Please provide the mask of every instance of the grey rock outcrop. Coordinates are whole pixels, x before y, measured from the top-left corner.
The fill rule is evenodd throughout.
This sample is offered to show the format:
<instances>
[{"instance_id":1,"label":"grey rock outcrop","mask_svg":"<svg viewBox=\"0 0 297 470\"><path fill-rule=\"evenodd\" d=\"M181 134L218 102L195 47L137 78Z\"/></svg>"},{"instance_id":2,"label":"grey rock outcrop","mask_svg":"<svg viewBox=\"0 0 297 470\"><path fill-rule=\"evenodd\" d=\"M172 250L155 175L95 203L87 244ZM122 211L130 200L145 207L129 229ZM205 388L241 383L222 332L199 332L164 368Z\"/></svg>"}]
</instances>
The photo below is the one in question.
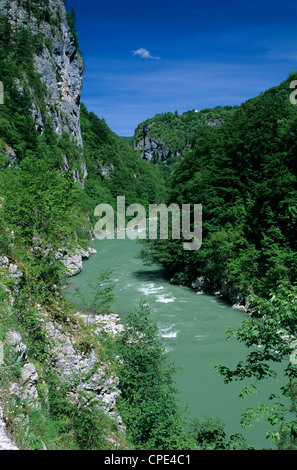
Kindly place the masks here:
<instances>
[{"instance_id":1,"label":"grey rock outcrop","mask_svg":"<svg viewBox=\"0 0 297 470\"><path fill-rule=\"evenodd\" d=\"M23 273L19 267L15 264L10 261L6 256L2 255L0 255L0 269L4 269L4 277L9 277L12 282L10 283L9 300L11 305L13 305L16 296L19 292L21 282L23 277Z\"/></svg>"},{"instance_id":2,"label":"grey rock outcrop","mask_svg":"<svg viewBox=\"0 0 297 470\"><path fill-rule=\"evenodd\" d=\"M141 136L133 143L133 147L135 151L139 152L142 158L146 160L151 162L156 163L162 162L173 156L173 152L164 141L163 139L155 139L150 136L150 129L154 123L152 123L142 128Z\"/></svg>"},{"instance_id":3,"label":"grey rock outcrop","mask_svg":"<svg viewBox=\"0 0 297 470\"><path fill-rule=\"evenodd\" d=\"M0 151L4 157L7 163L7 165L8 167L15 166L15 165L17 161L16 155L12 148L7 145L8 144L4 144L3 144L1 149L0 147Z\"/></svg>"},{"instance_id":4,"label":"grey rock outcrop","mask_svg":"<svg viewBox=\"0 0 297 470\"><path fill-rule=\"evenodd\" d=\"M66 270L65 274L69 277L72 277L78 274L82 271L83 261L87 260L92 254L96 254L97 252L96 250L90 247L86 249L80 248L82 247L77 247L74 251L70 252L69 251L63 252L63 250L59 253L57 253L57 259L60 259Z\"/></svg>"},{"instance_id":5,"label":"grey rock outcrop","mask_svg":"<svg viewBox=\"0 0 297 470\"><path fill-rule=\"evenodd\" d=\"M221 297L231 303L232 308L242 311L246 313L249 313L250 304L247 295L245 294L237 288L224 282L219 286L215 285L208 279L202 276L200 276L194 280L191 284L192 289L194 289L197 294L202 294L207 293Z\"/></svg>"},{"instance_id":6,"label":"grey rock outcrop","mask_svg":"<svg viewBox=\"0 0 297 470\"><path fill-rule=\"evenodd\" d=\"M34 34L45 39L43 45L34 54L34 67L46 89L45 103L46 107L46 116L42 110L28 82L25 92L30 94L32 102L32 115L35 121L36 129L42 133L44 129L46 120L50 119L54 131L59 135L67 133L70 137L79 147L83 147L80 124L80 110L84 63L77 49L75 39L69 27L63 0L53 0L34 2L34 9L30 6L30 2L15 0L0 0L0 14L7 17L14 28L26 27ZM75 179L85 179L87 172L86 166L83 159L78 166L73 169L73 175ZM65 166L69 166L66 156ZM19 89L23 89L23 85L19 84ZM13 155L9 156L13 160Z\"/></svg>"},{"instance_id":7,"label":"grey rock outcrop","mask_svg":"<svg viewBox=\"0 0 297 470\"><path fill-rule=\"evenodd\" d=\"M67 384L69 399L81 406L86 406L91 402L96 402L100 408L104 409L108 413L115 418L119 424L123 423L116 411L116 401L121 392L118 388L118 378L112 371L109 364L100 360L92 347L86 352L80 350L74 335L67 334L59 323L48 319L46 315L41 312L40 316L40 320L44 325L48 338L51 343L51 353L50 366L52 371L56 371L61 381ZM103 327L98 318L97 324L99 333ZM88 321L82 316L83 321ZM81 314L77 313L79 319ZM114 317L111 321L115 322Z\"/></svg>"},{"instance_id":8,"label":"grey rock outcrop","mask_svg":"<svg viewBox=\"0 0 297 470\"><path fill-rule=\"evenodd\" d=\"M100 359L94 349L90 348L88 352L81 351L78 345L79 341L75 336L75 330L72 334L66 331L64 326L49 318L45 312L39 306L39 313L40 323L46 333L50 346L51 353L44 364L45 368L50 368L52 374L56 374L61 384L67 385L67 396L70 401L76 404L78 408L87 408L91 403L95 404L112 418L123 432L125 431L122 420L116 409L117 399L121 393L118 387L119 379L114 373L109 363ZM25 436L29 429L29 418L24 409L41 410L41 404L45 406L45 391L41 399L38 392L38 386L42 385L43 390L47 390L47 386L42 377L39 376L33 363L29 362L27 355L27 349L20 334L16 331L9 331L6 336L6 341L16 361L20 363L19 377L17 381L10 383L2 398L13 407L18 408L17 404L22 404L20 412L15 414L16 423L21 426ZM115 315L104 315L91 318L83 315L78 312L76 316L86 323L95 322L98 334L103 329L109 333L116 334L124 328L119 323L119 317ZM5 407L0 402L0 450L18 450L8 435L5 423ZM78 327L77 334L80 339L80 332Z\"/></svg>"},{"instance_id":9,"label":"grey rock outcrop","mask_svg":"<svg viewBox=\"0 0 297 470\"><path fill-rule=\"evenodd\" d=\"M26 352L27 348L25 344L23 343L21 335L15 331L9 331L6 336L6 340L15 358L15 363L20 363L19 380L10 384L8 388L2 396L2 399L7 400L11 404L19 403L20 402L39 410L40 406L38 400L38 395L37 386L39 378L35 366L29 362ZM6 427L4 415L5 415L3 403L0 403L0 450L20 450L12 441L8 434ZM24 429L28 426L28 418L22 413L17 416L18 423L22 422ZM7 399L9 395L9 400Z\"/></svg>"},{"instance_id":10,"label":"grey rock outcrop","mask_svg":"<svg viewBox=\"0 0 297 470\"><path fill-rule=\"evenodd\" d=\"M0 450L10 451L15 450L19 450L18 448L12 441L8 436L4 420L3 414L3 410L0 404Z\"/></svg>"},{"instance_id":11,"label":"grey rock outcrop","mask_svg":"<svg viewBox=\"0 0 297 470\"><path fill-rule=\"evenodd\" d=\"M92 254L96 254L97 252L94 248L88 247L84 249L79 245L72 249L61 248L54 252L55 258L61 262L64 266L66 268L65 273L67 277L72 277L78 274L82 271L83 261L87 260ZM44 255L46 255L53 250L51 247L44 248L42 238L34 237L33 240L34 244L32 252L40 251ZM1 256L0 258L0 267L1 265Z\"/></svg>"},{"instance_id":12,"label":"grey rock outcrop","mask_svg":"<svg viewBox=\"0 0 297 470\"><path fill-rule=\"evenodd\" d=\"M19 381L11 384L9 388L9 394L14 398L18 397L22 402L39 409L37 385L39 378L35 366L31 363L29 361L26 353L27 349L26 345L23 343L21 335L15 331L10 331L7 335L7 341L14 354L16 357L16 362L21 363Z\"/></svg>"}]
</instances>

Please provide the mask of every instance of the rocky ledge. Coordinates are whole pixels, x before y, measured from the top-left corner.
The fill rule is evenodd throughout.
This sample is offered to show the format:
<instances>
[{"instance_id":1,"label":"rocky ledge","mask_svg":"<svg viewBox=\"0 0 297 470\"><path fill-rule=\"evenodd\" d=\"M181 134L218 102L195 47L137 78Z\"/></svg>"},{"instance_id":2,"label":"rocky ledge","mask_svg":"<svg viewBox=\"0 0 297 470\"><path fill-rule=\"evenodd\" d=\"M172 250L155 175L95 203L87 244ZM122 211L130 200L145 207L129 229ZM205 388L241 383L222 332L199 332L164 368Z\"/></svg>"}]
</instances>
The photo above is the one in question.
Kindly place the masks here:
<instances>
[{"instance_id":1,"label":"rocky ledge","mask_svg":"<svg viewBox=\"0 0 297 470\"><path fill-rule=\"evenodd\" d=\"M222 284L219 288L202 276L199 276L196 280L192 282L191 286L195 291L198 295L205 294L209 294L219 296L231 303L232 308L248 313L250 308L249 300L248 300L247 296L238 289L231 286L224 282Z\"/></svg>"},{"instance_id":2,"label":"rocky ledge","mask_svg":"<svg viewBox=\"0 0 297 470\"><path fill-rule=\"evenodd\" d=\"M78 274L82 271L83 261L87 260L92 254L96 254L97 252L96 250L90 247L86 249L80 248L82 247L78 247L72 251L66 251L62 249L57 253L57 259L60 259L62 263L66 269L66 273L65 273L68 277L72 277Z\"/></svg>"},{"instance_id":3,"label":"rocky ledge","mask_svg":"<svg viewBox=\"0 0 297 470\"><path fill-rule=\"evenodd\" d=\"M11 439L8 437L4 421L3 414L3 410L0 404L0 450L10 450L8 451L15 450L19 450L17 446L13 443Z\"/></svg>"},{"instance_id":4,"label":"rocky ledge","mask_svg":"<svg viewBox=\"0 0 297 470\"><path fill-rule=\"evenodd\" d=\"M87 315L77 311L74 317L61 323L52 318L41 306L36 305L36 314L48 341L50 353L39 371L27 356L27 348L20 333L13 330L6 332L5 342L9 347L14 359L19 365L18 379L11 382L0 393L0 450L18 450L17 446L10 439L6 425L7 419L21 427L25 436L29 428L29 417L26 411L21 411L17 404L22 404L22 410L41 410L47 403L48 389L46 375L46 371L50 370L67 388L67 397L79 407L87 408L90 403L95 404L115 421L120 431L125 432L121 417L116 409L117 399L121 393L118 387L118 378L114 373L111 366L107 361L100 358L100 348L104 347L101 333L111 335L116 335L124 329L117 314ZM66 267L69 277L77 274L82 268L82 261L89 258L96 250L89 248L85 250L79 247L72 253L61 252L58 256ZM0 267L4 276L13 280L13 288L10 293L9 310L13 309L14 299L18 292L23 274L20 269L5 256L0 256ZM94 335L91 343L82 336L82 324L94 324ZM20 410L12 416L9 409Z\"/></svg>"}]
</instances>

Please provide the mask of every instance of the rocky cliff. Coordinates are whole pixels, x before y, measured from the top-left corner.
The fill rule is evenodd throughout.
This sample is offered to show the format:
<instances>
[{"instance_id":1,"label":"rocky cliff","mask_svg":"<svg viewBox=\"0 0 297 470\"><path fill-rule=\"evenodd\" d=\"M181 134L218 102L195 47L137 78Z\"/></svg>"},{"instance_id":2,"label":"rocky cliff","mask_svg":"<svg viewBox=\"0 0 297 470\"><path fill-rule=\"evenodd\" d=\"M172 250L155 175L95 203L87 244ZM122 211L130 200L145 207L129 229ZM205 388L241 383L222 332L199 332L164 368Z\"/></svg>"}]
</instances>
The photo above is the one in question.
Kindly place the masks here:
<instances>
[{"instance_id":1,"label":"rocky cliff","mask_svg":"<svg viewBox=\"0 0 297 470\"><path fill-rule=\"evenodd\" d=\"M143 159L155 163L161 163L170 159L183 156L186 152L190 150L197 140L201 131L205 126L209 126L217 128L224 124L232 114L235 108L229 107L217 107L213 109L205 109L200 111L194 110L186 112L180 115L177 112L160 114L139 124L135 131L133 139L133 147Z\"/></svg>"},{"instance_id":2,"label":"rocky cliff","mask_svg":"<svg viewBox=\"0 0 297 470\"><path fill-rule=\"evenodd\" d=\"M32 103L32 112L37 130L41 133L45 130L45 122L49 122L55 133L61 136L66 133L81 149L83 145L80 124L80 110L84 63L79 51L76 39L69 25L63 0L39 0L32 2L25 0L0 0L0 14L8 18L12 30L24 28L29 29L39 47L35 47L34 56L34 66L36 73L38 73L45 88L43 99L45 106L45 110L41 108L40 102L37 98L28 79L24 92L30 95ZM74 169L74 176L85 178L87 173L86 166L82 159L80 167ZM65 168L69 170L69 163L65 154L64 162ZM24 84L18 84L20 89L24 88Z\"/></svg>"},{"instance_id":3,"label":"rocky cliff","mask_svg":"<svg viewBox=\"0 0 297 470\"><path fill-rule=\"evenodd\" d=\"M134 150L138 152L144 160L154 163L160 163L164 161L173 156L178 156L179 152L170 148L166 142L162 138L152 137L150 134L150 130L154 123L143 126L141 130L137 135L133 143Z\"/></svg>"},{"instance_id":4,"label":"rocky cliff","mask_svg":"<svg viewBox=\"0 0 297 470\"><path fill-rule=\"evenodd\" d=\"M35 363L34 358L28 356L26 341L29 339L27 331L24 339L17 328L11 328L7 318L13 316L15 300L18 295L23 275L22 271L5 256L0 256L0 288L8 285L13 287L5 288L7 295L6 303L0 302L2 325L0 331L2 340L0 344L2 358L0 362L1 387L0 392L0 450L18 450L33 446L36 439L31 429L32 414L38 413L38 419L41 424L46 418L50 402L49 395L54 394L48 390L54 383L58 393L62 389L61 401L67 394L67 400L71 405L87 414L90 406L103 411L114 423L114 427L119 434L125 436L125 428L116 407L119 395L118 380L108 360L100 358L100 351L104 346L99 338L106 335L113 337L124 329L117 314L89 315L78 311L61 321L53 319L45 308L37 304L33 306L36 329L38 328L48 351L44 356L42 367L39 361ZM119 437L107 431L106 438L115 449L119 444ZM32 317L32 307L28 306L21 314L25 317ZM93 333L86 333L91 324ZM41 441L43 450L47 450L45 443ZM10 368L17 369L17 373L13 373ZM84 339L84 333L89 337ZM3 285L1 279L6 280Z\"/></svg>"},{"instance_id":5,"label":"rocky cliff","mask_svg":"<svg viewBox=\"0 0 297 470\"><path fill-rule=\"evenodd\" d=\"M116 449L125 431L116 408L119 393L117 376L104 351L102 335L116 335L122 328L117 315L86 315L72 310L67 313L67 304L60 308L58 293L53 291L53 297L49 303L55 308L45 304L41 307L34 296L27 297L21 314L16 306L23 292L24 284L29 283L26 269L20 259L12 236L11 245L0 253L0 450L10 450L46 447L38 431L34 430L34 416L38 415L38 427L47 422L49 409L64 400L66 404L81 413L98 418L102 412L112 424L103 429L104 438ZM57 139L64 139L66 149L61 170L72 171L74 179L83 181L88 176L84 158L80 119L81 95L84 63L78 49L77 39L63 0L0 0L0 15L9 21L11 35L10 40L17 50L19 36L14 32L29 31L35 45L26 52L33 54L34 74L15 78L15 86L30 105L29 111L33 118L36 132L45 135L49 124ZM73 246L72 250L63 247L55 252L55 258L65 266L67 276L73 276L81 271L83 261L96 251ZM45 256L50 247L36 235L31 240L31 258L38 252L38 263L49 263ZM6 153L10 161L21 172L16 155L8 143ZM42 93L38 96L30 79L37 77L42 84ZM39 343L38 353L34 352L34 342ZM82 416L82 423L89 422ZM13 103L13 111L18 106ZM76 161L72 155L72 149L75 154ZM5 226L6 231L14 232ZM42 358L37 357L41 351Z\"/></svg>"}]
</instances>

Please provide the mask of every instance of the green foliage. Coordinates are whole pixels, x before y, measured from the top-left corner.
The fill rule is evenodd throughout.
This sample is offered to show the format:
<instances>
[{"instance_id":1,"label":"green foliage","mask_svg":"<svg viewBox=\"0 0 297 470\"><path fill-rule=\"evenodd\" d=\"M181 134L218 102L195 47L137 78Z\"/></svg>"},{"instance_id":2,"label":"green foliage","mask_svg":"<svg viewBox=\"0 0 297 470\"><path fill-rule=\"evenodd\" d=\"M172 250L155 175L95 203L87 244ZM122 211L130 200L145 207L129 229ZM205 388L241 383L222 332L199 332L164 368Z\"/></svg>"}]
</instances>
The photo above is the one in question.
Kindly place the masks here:
<instances>
[{"instance_id":1,"label":"green foliage","mask_svg":"<svg viewBox=\"0 0 297 470\"><path fill-rule=\"evenodd\" d=\"M169 181L168 203L189 204L203 204L203 244L200 250L186 254L180 241L155 241L144 250L145 257L153 260L164 262L173 275L182 276L187 285L199 276L203 276L210 281L212 289L220 288L224 283L246 294L256 293L263 296L280 281L294 282L297 274L295 225L296 221L296 146L294 135L297 120L296 107L291 104L289 98L292 75L288 80L243 104L234 111L224 125L219 127L205 126L201 129L195 148L184 157L176 168ZM168 256L165 261L164 250Z\"/></svg>"},{"instance_id":2,"label":"green foliage","mask_svg":"<svg viewBox=\"0 0 297 470\"><path fill-rule=\"evenodd\" d=\"M75 235L77 226L83 223L82 212L80 208L80 188L74 181L71 175L63 174L53 167L51 163L44 159L37 158L33 154L24 159L17 169L7 168L0 173L0 193L3 198L0 216L0 224L2 228L0 238L0 244L2 251L19 265L24 272L27 285L34 286L35 295L39 294L39 301L44 302L47 298L51 297L62 281L63 267L56 255L59 248L70 248L76 245L77 241Z\"/></svg>"},{"instance_id":3,"label":"green foliage","mask_svg":"<svg viewBox=\"0 0 297 470\"><path fill-rule=\"evenodd\" d=\"M34 55L52 47L48 38L24 28L14 28L5 17L0 17L0 47L1 79L4 85L4 105L0 105L0 250L22 269L24 276L14 308L9 308L6 286L0 285L0 341L5 341L7 332L17 323L26 340L28 351L49 387L48 409L33 412L20 402L11 403L7 414L12 427L13 417L29 416L28 449L41 449L44 442L49 449L110 449L114 436L120 444L126 445L115 424L94 402L86 408L83 394L78 397L79 406L69 399L71 384L63 382L49 365L50 345L40 322L37 304L62 323L69 311L61 296L61 286L64 281L62 265L57 258L57 250L71 248L84 241L94 221L93 211L97 204L109 203L115 207L116 196L125 196L127 204L140 203L146 207L151 203L167 202L203 204L203 248L196 252L184 252L179 241L154 241L143 250L145 260L161 262L175 275L175 279L185 284L202 275L214 286L230 285L245 293L255 293L267 297L268 289L285 282L270 299L253 298L255 312L249 321L244 322L241 329L231 332L250 349L247 358L233 370L221 365L217 368L227 381L248 379L255 381L278 377L273 362L283 366L281 397L272 394L270 402L247 409L242 419L243 426L249 426L252 420L265 416L272 427L267 433L281 449L296 449L296 365L292 358L292 343L296 336L296 306L297 288L292 285L296 278L296 148L295 132L297 121L296 108L289 101L290 81L297 77L294 71L285 82L236 108L228 107L159 115L136 128L134 143L140 140L149 128L149 137L165 144L171 156L162 168L144 161L133 151L131 139L117 137L103 120L81 106L81 121L84 151L78 148L68 135L56 136L47 113L45 86L34 69ZM135 449L177 450L192 449L237 449L246 447L240 436L226 436L222 423L213 420L197 421L191 427L179 407L173 380L174 367L169 363L156 326L150 320L148 307L141 305L139 309L126 317L126 328L115 340L105 341L105 358L114 364L120 380L121 397L118 402L118 410L123 418ZM76 292L89 313L109 312L114 298L113 285L109 280L109 272L104 272L90 287L93 294ZM26 0L21 3L39 22L46 21L58 35L60 10L53 18L47 0ZM2 391L18 375L22 364L7 347L4 364L0 365ZM84 157L89 172L84 187L73 179L73 170L79 169ZM83 329L77 346L84 355L90 351L91 330ZM45 127L41 136L32 116L33 104L40 110ZM67 12L67 20L77 49L78 38L75 26L75 14ZM257 391L254 381L241 392L242 397ZM8 154L14 151L17 165L12 165ZM65 169L64 157L71 166L71 172ZM164 188L163 174L168 180L168 187Z\"/></svg>"},{"instance_id":4,"label":"green foliage","mask_svg":"<svg viewBox=\"0 0 297 470\"><path fill-rule=\"evenodd\" d=\"M167 179L175 169L182 157L192 148L199 137L201 132L205 126L212 126L219 127L231 117L236 107L224 106L226 107L218 107L211 109L205 109L199 112L194 110L178 115L177 110L174 114L170 112L158 115L145 121L137 126L132 143L136 146L140 140L154 140L166 154L165 162L161 162L158 152L161 149L153 150L153 163L163 163L159 166L162 173Z\"/></svg>"},{"instance_id":5,"label":"green foliage","mask_svg":"<svg viewBox=\"0 0 297 470\"><path fill-rule=\"evenodd\" d=\"M78 36L76 28L76 13L74 9L72 8L70 12L67 12L67 19L68 25L74 39L74 43L77 50L79 47L79 43Z\"/></svg>"},{"instance_id":6,"label":"green foliage","mask_svg":"<svg viewBox=\"0 0 297 470\"><path fill-rule=\"evenodd\" d=\"M34 304L24 290L17 298L14 308L14 314L18 319L18 331L20 328L23 334L29 356L37 363L42 363L48 356L50 352L50 342L47 336L43 325L40 321L40 311Z\"/></svg>"},{"instance_id":7,"label":"green foliage","mask_svg":"<svg viewBox=\"0 0 297 470\"><path fill-rule=\"evenodd\" d=\"M119 363L117 371L120 381L119 386L121 393L118 403L118 408L131 435L132 441L136 449L167 450L195 449L195 444L186 428L186 423L176 398L176 390L174 386L172 376L175 369L169 364L164 350L164 346L158 335L158 328L150 319L150 313L147 305L141 304L139 308L125 317L125 331L119 335L116 341L116 351L119 356Z\"/></svg>"},{"instance_id":8,"label":"green foliage","mask_svg":"<svg viewBox=\"0 0 297 470\"><path fill-rule=\"evenodd\" d=\"M197 442L198 446L198 450L243 450L252 449L246 443L241 435L231 435L229 438L224 430L225 426L219 419L206 418L203 421L196 419L193 420L191 424L191 429L193 436Z\"/></svg>"},{"instance_id":9,"label":"green foliage","mask_svg":"<svg viewBox=\"0 0 297 470\"><path fill-rule=\"evenodd\" d=\"M71 389L70 385L59 379L58 375L51 370L47 375L49 411L42 410L42 413L36 412L32 412L29 414L31 437L30 449L40 449L44 442L49 450L107 450L112 448L116 439L120 450L125 441L124 437L119 431L116 421L109 417L96 401L84 405L85 400L81 391L78 395L77 402L67 397Z\"/></svg>"},{"instance_id":10,"label":"green foliage","mask_svg":"<svg viewBox=\"0 0 297 470\"><path fill-rule=\"evenodd\" d=\"M276 380L283 384L280 390L281 396L273 394L269 398L271 404L261 403L254 407L248 408L242 418L242 426L249 426L253 419L259 420L265 416L268 424L273 427L267 431L267 436L271 438L280 449L296 449L297 443L296 439L297 403L296 387L297 381L296 341L297 307L297 286L281 285L267 300L256 297L252 298L254 312L250 319L243 322L242 327L236 330L230 328L229 335L234 335L237 340L245 344L249 351L244 361L239 362L234 370L222 365L217 366L217 369L224 378L225 384L235 380L243 380L248 379L255 381L242 391L241 397L257 392L257 382L268 378ZM280 364L281 368L274 365Z\"/></svg>"},{"instance_id":11,"label":"green foliage","mask_svg":"<svg viewBox=\"0 0 297 470\"><path fill-rule=\"evenodd\" d=\"M20 370L22 366L22 362L17 360L17 355L13 348L12 349L7 340L7 333L13 329L17 323L15 318L12 314L12 310L9 304L9 287L11 287L8 282L4 282L0 276L0 352L1 356L0 367L0 387L5 392L1 395L5 396L8 385L12 379L18 378Z\"/></svg>"},{"instance_id":12,"label":"green foliage","mask_svg":"<svg viewBox=\"0 0 297 470\"><path fill-rule=\"evenodd\" d=\"M115 296L114 291L115 283L109 279L112 272L111 270L105 270L100 273L96 280L90 280L88 283L89 290L85 293L79 288L76 289L74 296L79 302L84 310L89 314L94 314L107 313L111 311L111 307L115 300Z\"/></svg>"},{"instance_id":13,"label":"green foliage","mask_svg":"<svg viewBox=\"0 0 297 470\"><path fill-rule=\"evenodd\" d=\"M164 182L157 168L142 160L138 156L132 149L130 145L124 141L109 129L104 119L100 119L92 112L89 113L84 105L81 106L81 125L85 151L85 156L89 174L85 185L86 205L90 206L88 211L93 221L93 210L95 206L101 203L108 203L115 207L117 196L125 196L127 205L139 203L147 207L149 203L153 203L161 201L164 196Z\"/></svg>"}]
</instances>

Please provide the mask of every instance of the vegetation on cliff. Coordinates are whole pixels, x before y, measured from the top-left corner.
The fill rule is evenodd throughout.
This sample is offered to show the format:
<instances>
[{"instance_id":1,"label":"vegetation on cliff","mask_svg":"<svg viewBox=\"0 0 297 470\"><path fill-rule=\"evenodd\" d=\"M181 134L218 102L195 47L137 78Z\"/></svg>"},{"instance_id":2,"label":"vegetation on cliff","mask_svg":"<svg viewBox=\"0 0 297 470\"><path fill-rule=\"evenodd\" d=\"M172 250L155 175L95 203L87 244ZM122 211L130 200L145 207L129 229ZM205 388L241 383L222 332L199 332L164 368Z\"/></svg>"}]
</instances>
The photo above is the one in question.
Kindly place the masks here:
<instances>
[{"instance_id":1,"label":"vegetation on cliff","mask_svg":"<svg viewBox=\"0 0 297 470\"><path fill-rule=\"evenodd\" d=\"M14 28L6 16L2 16L0 49L1 73L5 93L4 104L0 106L1 150L0 186L0 240L1 262L0 321L0 339L5 346L4 362L0 364L1 396L8 428L20 448L35 449L93 449L162 447L165 442L160 431L163 418L159 411L143 411L139 400L144 404L143 390L135 390L132 405L124 397L129 385L123 375L131 369L128 350L130 346L123 337L115 345L109 336L101 337L76 317L75 308L65 300L62 289L65 284L64 268L57 254L86 244L92 231L94 209L97 204L109 202L115 206L117 195L126 196L127 204L138 202L144 205L161 200L164 188L158 169L138 157L129 145L112 132L104 121L81 105L81 128L84 148L79 148L68 133L56 134L51 117L55 111L48 103L48 91L45 84L35 70L35 59L43 48L52 49L49 39L34 33L27 27ZM98 408L96 392L91 400L80 385L102 367L100 360L119 373L123 392L121 409L125 418L129 440L117 420L104 412L104 406ZM65 341L70 336L73 344L73 354L90 363L90 370L86 369L84 376L70 377L68 383L55 368L54 350L57 346L46 330L46 325L52 325L54 337L66 333L59 341ZM186 437L174 394L164 379L159 394L157 384L152 395L152 409L157 406L158 398L166 393L170 400L170 406L176 415L173 425L180 422L180 429L174 433L167 429L166 447L175 447ZM11 385L21 383L24 366L34 371L29 379L30 393L37 393L33 382L37 381L38 394L43 406L37 405L9 392ZM148 375L170 376L163 371L164 358L155 335L147 353L159 359L150 363ZM46 10L47 6L33 1L25 11L40 22L54 22ZM9 331L19 331L26 344L26 354L20 356L8 342ZM153 427L159 429L158 437L142 437L148 414ZM37 104L42 113L44 129L38 128L31 111ZM140 417L137 435L133 434L133 423L129 422L129 412ZM121 355L125 368L119 367L114 359L116 352ZM83 161L89 177L76 172ZM135 338L134 348L138 349L135 325L128 329ZM74 35L74 15L68 15L70 29ZM16 283L9 270L16 270L20 275ZM105 303L105 311L110 311L110 306ZM135 371L135 381L141 380ZM98 362L90 360L98 355Z\"/></svg>"},{"instance_id":2,"label":"vegetation on cliff","mask_svg":"<svg viewBox=\"0 0 297 470\"><path fill-rule=\"evenodd\" d=\"M290 84L297 76L297 72L291 72L288 79L238 107L225 124L219 127L203 127L194 148L180 160L169 180L168 204L203 204L203 242L200 250L189 252L183 250L182 240L145 240L141 258L146 262L157 262L165 265L176 283L190 285L199 277L205 290L220 291L228 296L232 291L248 300L251 316L238 330L229 332L248 347L247 357L233 370L219 364L218 369L226 381L250 379L251 383L242 393L242 398L257 391L257 382L269 378L277 378L283 385L279 396L271 396L269 402L247 410L242 421L243 426L249 425L253 419L259 419L265 416L270 428L266 435L272 438L280 449L296 449L296 349L296 300L297 250L295 233L297 200L296 145L297 110L290 100L291 89Z\"/></svg>"},{"instance_id":3,"label":"vegetation on cliff","mask_svg":"<svg viewBox=\"0 0 297 470\"><path fill-rule=\"evenodd\" d=\"M57 254L87 243L93 227L95 205L107 202L116 207L116 195L126 196L126 202L146 205L163 201L180 204L203 204L203 247L196 252L184 252L178 240L155 240L143 248L144 260L162 262L178 282L189 285L200 275L213 287L232 286L247 295L256 293L254 316L235 335L249 347L256 347L234 371L217 366L227 382L245 377L258 380L275 375L269 363L287 360L296 331L296 239L294 231L296 223L296 108L289 102L290 82L297 77L295 72L285 82L236 108L227 107L177 114L165 113L143 123L136 130L134 144L143 138L148 128L150 138L167 146L174 158L166 163L166 169L141 160L127 141L111 132L105 121L81 106L80 117L83 147L79 146L67 132L56 133L52 121L58 107L49 102L48 90L35 69L35 56L46 50L53 55L50 39L21 25L17 28L4 15L0 19L0 48L1 80L4 86L4 104L0 106L0 244L1 260L0 307L0 339L5 345L5 361L0 364L1 400L7 402L5 411L10 431L16 436L21 447L33 449L108 449L113 448L146 449L236 449L248 447L239 436L226 436L222 424L215 421L189 423L179 408L172 376L174 370L168 362L155 325L151 323L146 305L126 317L126 329L114 339L77 320L74 307L64 299L65 272ZM98 355L83 378L88 379L103 358L118 376L121 393L117 406L126 427L124 434L116 421L108 416L91 401L87 407L85 390L78 392L80 407L68 398L73 384L63 381L52 365L53 349L44 327L55 324L60 333L69 335L85 360L94 352ZM286 382L282 391L289 400L292 419L287 420L288 409L274 395L273 404L246 411L245 422L267 412L269 422L280 427L279 434L272 434L280 448L296 448L296 364L291 361L285 368ZM11 383L20 382L24 361L7 343L7 334L14 329L20 330L27 345L27 353L41 377L38 391L46 406L37 409L16 399L10 400L8 391ZM51 1L42 1L20 2L30 18L34 17L39 25L45 22L55 29L59 24L59 18L51 14ZM66 18L75 55L78 47L74 13L69 13ZM44 126L42 130L31 112L38 107ZM19 424L25 415L28 430L27 434ZM82 377L77 375L75 386L81 385ZM11 274L16 271L21 273L17 281ZM112 307L103 302L106 311ZM162 175L168 179L166 187Z\"/></svg>"},{"instance_id":4,"label":"vegetation on cliff","mask_svg":"<svg viewBox=\"0 0 297 470\"><path fill-rule=\"evenodd\" d=\"M183 251L182 240L152 241L145 252L145 256L164 263L175 277L177 282L190 285L197 277L202 276L212 284L215 290L221 288L223 283L234 287L248 295L254 293L264 295L279 283L285 281L292 283L296 280L296 240L294 230L296 222L296 146L295 131L297 116L296 107L290 103L290 83L297 76L293 72L290 77L280 85L271 89L246 102L236 109L228 121L221 127L204 126L193 150L187 153L176 168L169 181L168 203L189 204L203 204L203 243L200 250L186 253Z\"/></svg>"}]
</instances>

